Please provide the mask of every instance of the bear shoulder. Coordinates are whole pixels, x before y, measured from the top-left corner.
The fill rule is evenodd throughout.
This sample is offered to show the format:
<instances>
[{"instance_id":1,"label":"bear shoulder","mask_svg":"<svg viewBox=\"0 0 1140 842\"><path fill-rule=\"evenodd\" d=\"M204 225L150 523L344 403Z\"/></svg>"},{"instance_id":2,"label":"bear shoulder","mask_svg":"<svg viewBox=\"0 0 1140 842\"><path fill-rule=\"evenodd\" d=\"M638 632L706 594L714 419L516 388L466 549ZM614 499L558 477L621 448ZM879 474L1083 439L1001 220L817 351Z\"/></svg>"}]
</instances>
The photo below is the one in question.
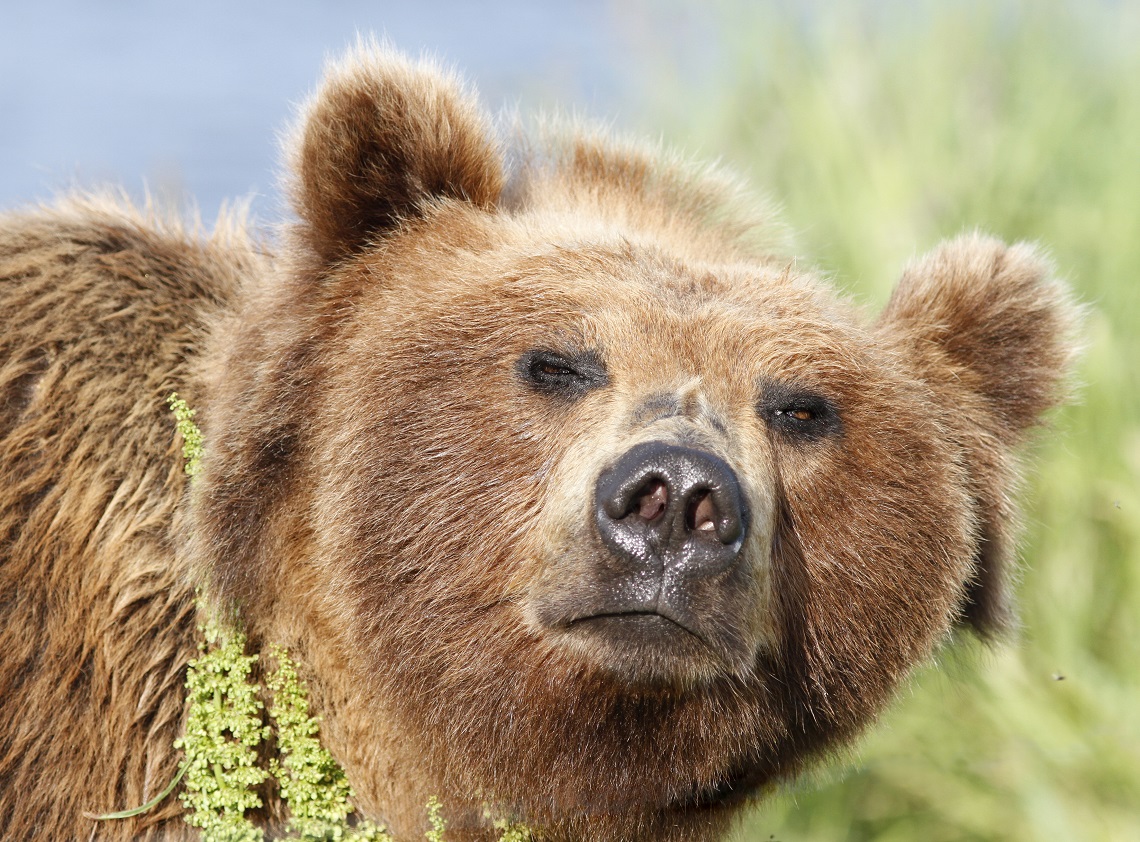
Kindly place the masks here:
<instances>
[{"instance_id":1,"label":"bear shoulder","mask_svg":"<svg viewBox=\"0 0 1140 842\"><path fill-rule=\"evenodd\" d=\"M197 393L193 359L198 341L234 293L239 278L259 272L263 258L239 221L223 226L209 239L187 224L133 206L115 195L64 197L52 205L0 217L0 465L0 721L21 724L0 737L0 837L69 838L84 811L101 812L143 803L174 774L178 760L171 744L181 729L183 670L194 653L194 586L177 571L170 530L185 483L168 395L174 391ZM132 834L181 812L175 800L135 823Z\"/></svg>"}]
</instances>

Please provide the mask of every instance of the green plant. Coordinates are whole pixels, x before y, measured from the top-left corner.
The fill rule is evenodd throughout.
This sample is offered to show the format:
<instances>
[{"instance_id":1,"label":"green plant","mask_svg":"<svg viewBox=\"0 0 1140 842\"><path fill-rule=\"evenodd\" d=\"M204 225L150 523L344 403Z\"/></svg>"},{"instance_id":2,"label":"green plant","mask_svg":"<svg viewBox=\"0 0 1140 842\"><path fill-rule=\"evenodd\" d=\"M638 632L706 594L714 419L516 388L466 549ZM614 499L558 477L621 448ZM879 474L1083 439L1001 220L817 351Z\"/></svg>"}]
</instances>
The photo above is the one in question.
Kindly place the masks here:
<instances>
[{"instance_id":1,"label":"green plant","mask_svg":"<svg viewBox=\"0 0 1140 842\"><path fill-rule=\"evenodd\" d=\"M184 461L184 468L186 475L192 479L197 476L201 469L201 462L203 446L202 434L199 428L193 420L196 411L188 406L187 402L179 397L176 392L170 395L167 400L168 405L175 416L177 430L183 440L182 453Z\"/></svg>"},{"instance_id":2,"label":"green plant","mask_svg":"<svg viewBox=\"0 0 1140 842\"><path fill-rule=\"evenodd\" d=\"M446 828L446 824L441 814L442 808L442 804L436 796L431 796L427 805L428 819L431 827L425 834L425 838L430 842L445 842L445 837L444 832Z\"/></svg>"},{"instance_id":3,"label":"green plant","mask_svg":"<svg viewBox=\"0 0 1140 842\"><path fill-rule=\"evenodd\" d=\"M491 821L492 827L500 832L499 842L532 842L536 837L529 827L523 824L514 823L502 818L495 818L488 810L484 817Z\"/></svg>"},{"instance_id":4,"label":"green plant","mask_svg":"<svg viewBox=\"0 0 1140 842\"><path fill-rule=\"evenodd\" d=\"M381 830L365 820L350 828L346 819L353 810L349 800L354 797L343 770L317 739L318 724L309 712L308 691L297 675L296 666L282 646L275 645L269 650L277 665L268 675L266 683L272 694L270 715L276 728L277 747L282 759L272 759L270 769L277 780L281 794L290 808L291 816L288 827L303 840L317 840L359 842L389 839Z\"/></svg>"},{"instance_id":5,"label":"green plant","mask_svg":"<svg viewBox=\"0 0 1140 842\"><path fill-rule=\"evenodd\" d=\"M181 799L189 811L185 821L202 829L204 842L259 842L264 836L244 815L247 811L263 805L255 790L269 774L257 765L257 746L269 736L269 728L262 724L262 703L257 697L257 686L248 679L257 657L245 655L245 636L239 633L225 634L217 625L208 624L200 628L206 639L201 645L201 656L188 664L186 684L187 723L184 735L175 742L175 747L184 751L185 787Z\"/></svg>"}]
</instances>

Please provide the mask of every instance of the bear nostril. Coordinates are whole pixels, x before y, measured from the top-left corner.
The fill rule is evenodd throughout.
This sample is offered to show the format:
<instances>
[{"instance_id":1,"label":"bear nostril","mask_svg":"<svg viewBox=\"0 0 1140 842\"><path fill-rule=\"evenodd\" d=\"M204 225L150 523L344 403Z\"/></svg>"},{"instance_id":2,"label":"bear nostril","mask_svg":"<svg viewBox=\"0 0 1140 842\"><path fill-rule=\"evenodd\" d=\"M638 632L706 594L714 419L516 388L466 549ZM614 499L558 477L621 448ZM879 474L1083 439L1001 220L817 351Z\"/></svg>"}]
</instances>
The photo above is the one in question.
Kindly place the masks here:
<instances>
[{"instance_id":1,"label":"bear nostril","mask_svg":"<svg viewBox=\"0 0 1140 842\"><path fill-rule=\"evenodd\" d=\"M690 502L686 518L686 524L689 530L704 533L715 533L717 512L712 497L711 491L705 490L694 495Z\"/></svg>"},{"instance_id":2,"label":"bear nostril","mask_svg":"<svg viewBox=\"0 0 1140 842\"><path fill-rule=\"evenodd\" d=\"M633 511L645 521L653 521L662 515L668 506L669 498L668 486L661 480L655 478L646 484L634 501Z\"/></svg>"},{"instance_id":3,"label":"bear nostril","mask_svg":"<svg viewBox=\"0 0 1140 842\"><path fill-rule=\"evenodd\" d=\"M615 557L638 565L659 566L685 571L685 575L711 575L730 568L740 558L748 528L748 511L743 493L733 468L713 453L652 440L634 446L599 474L595 487L594 522L601 541Z\"/></svg>"}]
</instances>

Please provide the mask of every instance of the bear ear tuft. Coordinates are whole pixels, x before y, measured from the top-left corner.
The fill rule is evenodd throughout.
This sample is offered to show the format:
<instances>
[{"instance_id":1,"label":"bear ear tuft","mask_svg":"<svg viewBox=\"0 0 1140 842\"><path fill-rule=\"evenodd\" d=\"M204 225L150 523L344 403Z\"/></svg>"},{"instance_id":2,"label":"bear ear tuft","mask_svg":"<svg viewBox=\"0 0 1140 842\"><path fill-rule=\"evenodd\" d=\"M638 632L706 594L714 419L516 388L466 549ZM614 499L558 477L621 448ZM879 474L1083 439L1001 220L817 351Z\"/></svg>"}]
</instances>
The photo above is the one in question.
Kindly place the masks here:
<instances>
[{"instance_id":1,"label":"bear ear tuft","mask_svg":"<svg viewBox=\"0 0 1140 842\"><path fill-rule=\"evenodd\" d=\"M879 327L894 338L944 410L946 425L961 445L975 506L976 540L975 566L961 605L961 620L986 638L1007 629L1011 621L1008 590L1018 514L1012 500L1019 476L1016 450L1046 411L1065 400L1076 352L1080 311L1065 285L1054 278L1051 265L1032 245L1010 245L973 233L947 242L907 268L880 319Z\"/></svg>"},{"instance_id":2,"label":"bear ear tuft","mask_svg":"<svg viewBox=\"0 0 1140 842\"><path fill-rule=\"evenodd\" d=\"M493 138L490 122L474 96L458 78L427 61L413 62L373 41L363 41L327 71L325 79L309 103L289 145L292 202L303 223L299 231L302 242L324 266L350 256L406 218L420 214L432 199L456 199L487 208L498 202L504 183L502 156Z\"/></svg>"}]
</instances>

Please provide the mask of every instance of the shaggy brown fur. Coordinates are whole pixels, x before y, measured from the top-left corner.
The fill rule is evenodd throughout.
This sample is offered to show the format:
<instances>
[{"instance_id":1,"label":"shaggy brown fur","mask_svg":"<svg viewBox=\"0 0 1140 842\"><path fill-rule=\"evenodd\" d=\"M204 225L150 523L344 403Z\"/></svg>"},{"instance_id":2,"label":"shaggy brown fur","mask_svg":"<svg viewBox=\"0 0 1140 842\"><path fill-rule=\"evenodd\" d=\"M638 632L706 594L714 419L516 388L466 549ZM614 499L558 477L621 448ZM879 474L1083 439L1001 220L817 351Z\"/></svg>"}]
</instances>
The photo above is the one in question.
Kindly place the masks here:
<instances>
[{"instance_id":1,"label":"shaggy brown fur","mask_svg":"<svg viewBox=\"0 0 1140 842\"><path fill-rule=\"evenodd\" d=\"M0 229L0 461L0 608L0 836L7 838L165 838L185 832L174 799L143 818L95 828L81 813L142 803L173 775L185 663L194 651L193 589L201 583L220 603L239 606L254 647L281 642L303 663L327 746L346 768L361 810L410 840L422 834L429 795L441 796L453 839L488 839L484 803L542 829L545 840L696 840L717 837L751 795L860 732L910 671L962 621L989 636L1007 623L1017 445L1059 394L1070 356L1074 307L1033 248L965 235L909 267L881 318L870 324L810 273L765 247L776 228L720 174L570 126L546 131L507 160L470 93L441 71L364 46L334 68L308 108L291 148L291 192L299 220L284 236L280 257L264 259L237 227L205 240L111 205L76 201L3 219ZM203 475L187 490L164 397L176 389L198 408L206 443ZM680 494L670 464L706 476L673 532L652 532L644 558L608 536L607 530L648 529ZM648 452L668 454L625 507L605 515L604 489Z\"/></svg>"}]
</instances>

